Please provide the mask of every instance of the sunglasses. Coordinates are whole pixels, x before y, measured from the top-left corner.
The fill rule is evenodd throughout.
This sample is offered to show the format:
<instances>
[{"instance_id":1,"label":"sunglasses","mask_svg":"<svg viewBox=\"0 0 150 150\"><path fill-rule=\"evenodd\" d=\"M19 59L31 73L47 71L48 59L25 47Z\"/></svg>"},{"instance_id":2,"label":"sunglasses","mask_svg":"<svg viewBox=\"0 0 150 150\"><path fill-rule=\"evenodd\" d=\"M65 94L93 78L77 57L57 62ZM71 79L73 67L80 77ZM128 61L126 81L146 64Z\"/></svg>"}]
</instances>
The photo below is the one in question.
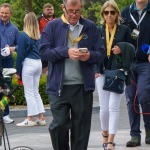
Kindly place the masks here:
<instances>
[{"instance_id":1,"label":"sunglasses","mask_svg":"<svg viewBox=\"0 0 150 150\"><path fill-rule=\"evenodd\" d=\"M104 15L108 15L110 12L111 15L115 15L116 13L116 11L104 11L104 13L103 11Z\"/></svg>"}]
</instances>

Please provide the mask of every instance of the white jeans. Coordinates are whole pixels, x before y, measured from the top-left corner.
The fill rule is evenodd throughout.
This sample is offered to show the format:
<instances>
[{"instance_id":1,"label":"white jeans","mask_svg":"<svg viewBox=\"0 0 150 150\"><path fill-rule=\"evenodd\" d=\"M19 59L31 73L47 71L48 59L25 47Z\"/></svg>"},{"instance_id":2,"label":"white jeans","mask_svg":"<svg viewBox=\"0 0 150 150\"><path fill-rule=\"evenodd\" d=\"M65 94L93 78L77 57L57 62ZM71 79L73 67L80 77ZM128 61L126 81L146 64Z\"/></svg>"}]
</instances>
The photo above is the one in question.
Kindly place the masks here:
<instances>
[{"instance_id":1,"label":"white jeans","mask_svg":"<svg viewBox=\"0 0 150 150\"><path fill-rule=\"evenodd\" d=\"M103 76L96 78L96 84L99 98L100 110L100 119L101 129L110 133L108 134L116 134L118 128L119 120L120 105L121 99L122 94L116 94L116 93L103 90L104 76Z\"/></svg>"},{"instance_id":2,"label":"white jeans","mask_svg":"<svg viewBox=\"0 0 150 150\"><path fill-rule=\"evenodd\" d=\"M45 112L43 104L41 97L39 93L39 83L42 70L42 64L40 59L32 59L26 58L23 63L22 76L22 78L24 86L24 91L27 104L27 116L32 116L40 114L38 113L43 113Z\"/></svg>"}]
</instances>

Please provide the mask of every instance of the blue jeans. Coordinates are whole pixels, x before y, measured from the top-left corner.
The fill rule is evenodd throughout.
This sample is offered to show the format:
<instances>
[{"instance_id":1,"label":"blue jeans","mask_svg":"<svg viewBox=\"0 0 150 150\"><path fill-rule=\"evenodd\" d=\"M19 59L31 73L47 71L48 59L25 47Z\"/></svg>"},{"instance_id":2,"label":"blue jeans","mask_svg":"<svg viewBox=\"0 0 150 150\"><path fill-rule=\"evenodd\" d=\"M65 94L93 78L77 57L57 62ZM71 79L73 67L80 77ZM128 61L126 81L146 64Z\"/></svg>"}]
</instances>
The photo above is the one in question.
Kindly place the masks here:
<instances>
[{"instance_id":1,"label":"blue jeans","mask_svg":"<svg viewBox=\"0 0 150 150\"><path fill-rule=\"evenodd\" d=\"M7 59L2 59L2 67L5 68L13 68L14 66L14 61L12 57L11 57ZM6 105L3 115L4 116L10 115L9 114L9 105ZM11 81L8 81L7 84L10 89L11 86Z\"/></svg>"},{"instance_id":2,"label":"blue jeans","mask_svg":"<svg viewBox=\"0 0 150 150\"><path fill-rule=\"evenodd\" d=\"M135 106L136 110L136 111L140 112L140 108L139 105L141 105L142 111L144 113L150 113L150 75L149 76L150 70L150 63L133 63L131 67L131 84L128 86L127 87L125 92L126 96L128 112L130 124L131 129L130 134L132 136L140 136L141 131L140 130L140 114L136 113L134 110L134 100L136 93L136 84L138 88ZM143 117L145 129L150 129L150 115L147 115L143 114Z\"/></svg>"}]
</instances>

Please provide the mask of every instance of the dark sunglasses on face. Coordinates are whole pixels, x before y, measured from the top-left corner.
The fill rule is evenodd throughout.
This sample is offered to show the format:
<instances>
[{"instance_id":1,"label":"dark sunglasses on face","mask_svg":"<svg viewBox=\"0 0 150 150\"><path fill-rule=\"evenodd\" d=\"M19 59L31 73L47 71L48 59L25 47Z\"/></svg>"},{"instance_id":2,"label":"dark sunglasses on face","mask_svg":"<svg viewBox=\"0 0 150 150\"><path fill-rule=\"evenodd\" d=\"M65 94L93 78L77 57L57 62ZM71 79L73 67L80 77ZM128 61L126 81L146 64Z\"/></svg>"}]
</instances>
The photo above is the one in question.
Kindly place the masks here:
<instances>
[{"instance_id":1,"label":"dark sunglasses on face","mask_svg":"<svg viewBox=\"0 0 150 150\"><path fill-rule=\"evenodd\" d=\"M111 15L115 15L116 13L116 11L104 11L104 13L103 11L104 15L108 15L110 12Z\"/></svg>"}]
</instances>

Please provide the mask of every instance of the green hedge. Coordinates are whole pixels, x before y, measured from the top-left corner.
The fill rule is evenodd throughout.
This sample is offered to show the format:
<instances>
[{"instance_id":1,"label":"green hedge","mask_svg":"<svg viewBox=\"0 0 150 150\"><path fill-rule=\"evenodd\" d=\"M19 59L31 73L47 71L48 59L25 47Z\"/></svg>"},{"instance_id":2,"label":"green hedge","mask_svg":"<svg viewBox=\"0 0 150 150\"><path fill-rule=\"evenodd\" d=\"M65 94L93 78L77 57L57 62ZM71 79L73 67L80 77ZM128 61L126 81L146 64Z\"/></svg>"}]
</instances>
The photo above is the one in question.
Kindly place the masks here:
<instances>
[{"instance_id":1,"label":"green hedge","mask_svg":"<svg viewBox=\"0 0 150 150\"><path fill-rule=\"evenodd\" d=\"M44 104L49 104L48 94L47 96L46 91L46 76L45 74L41 76L40 82L39 91ZM24 90L23 86L19 86L18 90L14 93L15 99L16 99L14 105L26 105L26 101L24 95ZM14 76L12 82L12 87L10 88L12 88L18 84L18 82L16 78Z\"/></svg>"}]
</instances>

